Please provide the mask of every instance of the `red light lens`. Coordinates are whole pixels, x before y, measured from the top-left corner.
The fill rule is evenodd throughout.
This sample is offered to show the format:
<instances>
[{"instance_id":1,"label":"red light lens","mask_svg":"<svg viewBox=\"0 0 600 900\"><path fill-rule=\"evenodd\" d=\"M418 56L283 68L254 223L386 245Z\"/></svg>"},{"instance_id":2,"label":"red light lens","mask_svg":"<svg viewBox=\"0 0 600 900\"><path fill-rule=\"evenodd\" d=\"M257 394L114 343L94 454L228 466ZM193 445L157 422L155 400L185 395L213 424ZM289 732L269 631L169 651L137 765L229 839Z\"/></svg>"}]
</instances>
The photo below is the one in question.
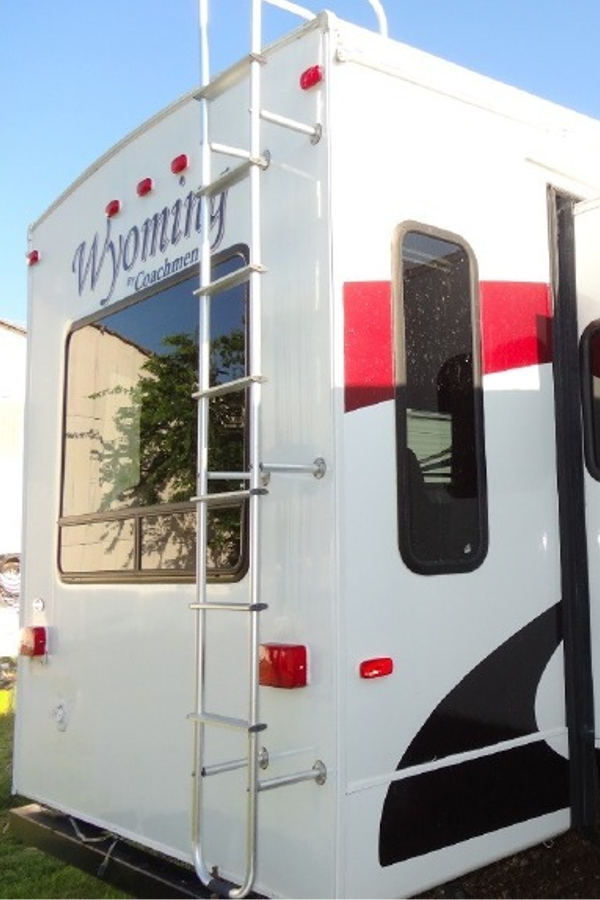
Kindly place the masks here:
<instances>
[{"instance_id":1,"label":"red light lens","mask_svg":"<svg viewBox=\"0 0 600 900\"><path fill-rule=\"evenodd\" d=\"M366 660L360 663L360 677L364 679L370 679L388 676L392 674L394 667L393 660L388 657L383 657Z\"/></svg>"},{"instance_id":2,"label":"red light lens","mask_svg":"<svg viewBox=\"0 0 600 900\"><path fill-rule=\"evenodd\" d=\"M145 196L152 191L154 186L152 178L147 177L149 178L145 178L138 183L136 189L138 196Z\"/></svg>"},{"instance_id":3,"label":"red light lens","mask_svg":"<svg viewBox=\"0 0 600 900\"><path fill-rule=\"evenodd\" d=\"M303 72L300 77L300 86L303 90L307 90L320 83L323 79L323 71L322 67L318 65L314 65Z\"/></svg>"},{"instance_id":4,"label":"red light lens","mask_svg":"<svg viewBox=\"0 0 600 900\"><path fill-rule=\"evenodd\" d=\"M174 174L178 174L185 170L189 166L189 162L187 154L181 154L173 159L171 163L171 170Z\"/></svg>"},{"instance_id":5,"label":"red light lens","mask_svg":"<svg viewBox=\"0 0 600 900\"><path fill-rule=\"evenodd\" d=\"M105 208L105 213L108 218L110 218L116 215L120 212L121 208L121 202L115 199L110 201Z\"/></svg>"},{"instance_id":6,"label":"red light lens","mask_svg":"<svg viewBox=\"0 0 600 900\"><path fill-rule=\"evenodd\" d=\"M287 689L307 686L307 648L302 645L280 644L270 643L260 645L259 679L260 685Z\"/></svg>"},{"instance_id":7,"label":"red light lens","mask_svg":"<svg viewBox=\"0 0 600 900\"><path fill-rule=\"evenodd\" d=\"M40 259L40 254L38 250L30 250L26 255L27 265L30 266L34 265L38 263Z\"/></svg>"},{"instance_id":8,"label":"red light lens","mask_svg":"<svg viewBox=\"0 0 600 900\"><path fill-rule=\"evenodd\" d=\"M45 626L27 626L21 630L20 645L20 655L31 657L36 657L45 655L47 651L47 634Z\"/></svg>"}]
</instances>

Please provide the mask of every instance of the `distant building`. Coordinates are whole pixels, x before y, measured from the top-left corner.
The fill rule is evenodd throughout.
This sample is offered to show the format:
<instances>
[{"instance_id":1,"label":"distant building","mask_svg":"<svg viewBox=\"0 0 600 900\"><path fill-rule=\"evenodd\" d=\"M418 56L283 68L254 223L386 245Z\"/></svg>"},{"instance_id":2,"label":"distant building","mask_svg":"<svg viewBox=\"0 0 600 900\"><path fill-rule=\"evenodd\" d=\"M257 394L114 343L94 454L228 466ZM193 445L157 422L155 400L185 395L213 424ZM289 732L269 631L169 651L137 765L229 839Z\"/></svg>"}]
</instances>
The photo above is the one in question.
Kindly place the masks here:
<instances>
[{"instance_id":1,"label":"distant building","mask_svg":"<svg viewBox=\"0 0 600 900\"><path fill-rule=\"evenodd\" d=\"M23 463L23 429L26 376L26 329L0 319L0 496L2 500L0 507L0 657L15 656L18 632L17 612L20 586L20 564L22 509Z\"/></svg>"}]
</instances>

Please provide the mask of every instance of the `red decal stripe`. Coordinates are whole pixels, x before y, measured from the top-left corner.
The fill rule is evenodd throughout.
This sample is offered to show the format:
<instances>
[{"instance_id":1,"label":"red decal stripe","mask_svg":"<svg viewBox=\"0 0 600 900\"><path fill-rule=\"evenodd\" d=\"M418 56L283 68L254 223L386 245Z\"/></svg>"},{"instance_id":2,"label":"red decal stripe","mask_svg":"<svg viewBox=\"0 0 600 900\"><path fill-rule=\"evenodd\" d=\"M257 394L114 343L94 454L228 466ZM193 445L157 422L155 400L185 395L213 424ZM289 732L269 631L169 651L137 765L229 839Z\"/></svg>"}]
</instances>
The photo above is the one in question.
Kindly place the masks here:
<instances>
[{"instance_id":1,"label":"red decal stripe","mask_svg":"<svg viewBox=\"0 0 600 900\"><path fill-rule=\"evenodd\" d=\"M542 283L482 282L480 286L483 354L483 372L487 374L550 362L552 358L551 327L551 301L549 285Z\"/></svg>"},{"instance_id":2,"label":"red decal stripe","mask_svg":"<svg viewBox=\"0 0 600 900\"><path fill-rule=\"evenodd\" d=\"M552 358L551 329L551 299L549 285L542 283L501 282L482 282L480 286L483 357L483 370L486 374L550 362ZM349 411L392 399L394 395L391 288L390 282L353 282L344 284L345 334L345 410Z\"/></svg>"},{"instance_id":3,"label":"red decal stripe","mask_svg":"<svg viewBox=\"0 0 600 900\"><path fill-rule=\"evenodd\" d=\"M391 282L358 282L344 284L345 332L345 411L351 411L361 407L373 405L394 397L392 338Z\"/></svg>"}]
</instances>

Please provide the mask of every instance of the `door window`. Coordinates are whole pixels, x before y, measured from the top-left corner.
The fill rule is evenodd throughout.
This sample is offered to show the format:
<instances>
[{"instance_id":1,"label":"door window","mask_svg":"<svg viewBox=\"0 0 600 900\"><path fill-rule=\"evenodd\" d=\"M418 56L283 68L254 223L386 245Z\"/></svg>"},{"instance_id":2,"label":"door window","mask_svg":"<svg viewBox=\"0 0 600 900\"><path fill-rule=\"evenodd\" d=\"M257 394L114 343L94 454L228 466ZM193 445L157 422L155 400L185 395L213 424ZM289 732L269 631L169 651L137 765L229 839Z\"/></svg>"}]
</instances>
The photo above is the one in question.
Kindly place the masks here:
<instances>
[{"instance_id":1,"label":"door window","mask_svg":"<svg viewBox=\"0 0 600 900\"><path fill-rule=\"evenodd\" d=\"M487 551L487 525L480 345L476 266L471 250L459 237L411 223L397 228L394 244L394 287L399 533L399 546L404 561L415 573L426 574L474 570L482 561Z\"/></svg>"},{"instance_id":2,"label":"door window","mask_svg":"<svg viewBox=\"0 0 600 900\"><path fill-rule=\"evenodd\" d=\"M595 321L586 328L581 340L581 363L582 373L581 377L584 433L584 444L586 464L590 473L595 479L600 480L600 321Z\"/></svg>"}]
</instances>

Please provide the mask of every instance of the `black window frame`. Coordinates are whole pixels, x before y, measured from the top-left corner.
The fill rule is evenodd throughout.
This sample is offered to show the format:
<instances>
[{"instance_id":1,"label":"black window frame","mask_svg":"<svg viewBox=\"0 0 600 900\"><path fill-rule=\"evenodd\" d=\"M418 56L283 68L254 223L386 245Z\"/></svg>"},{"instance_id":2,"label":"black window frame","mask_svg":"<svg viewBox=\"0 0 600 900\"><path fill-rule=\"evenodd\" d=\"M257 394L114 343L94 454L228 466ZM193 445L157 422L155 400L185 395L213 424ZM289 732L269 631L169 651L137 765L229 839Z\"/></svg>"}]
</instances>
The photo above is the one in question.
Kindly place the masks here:
<instances>
[{"instance_id":1,"label":"black window frame","mask_svg":"<svg viewBox=\"0 0 600 900\"><path fill-rule=\"evenodd\" d=\"M67 392L69 373L69 349L71 336L84 326L100 322L105 318L124 309L140 304L154 296L190 279L195 280L198 288L200 268L198 263L124 299L73 322L65 339L61 429L61 465L59 499L60 513L58 519L56 555L57 569L61 580L66 583L194 583L196 579L196 563L193 569L178 570L173 568L146 569L141 566L142 519L173 514L196 513L196 502L176 502L64 516L62 512L64 499L66 443ZM129 569L63 571L61 564L61 532L64 527L91 524L100 524L120 520L131 520L134 532L133 567ZM229 506L221 504L213 510L217 516L233 507L240 509L240 555L235 568L223 569L207 568L207 580L211 583L231 583L241 581L245 576L249 567L248 514L248 501L237 501ZM236 258L240 259L240 268L248 264L249 252L247 245L237 244L213 255L211 263L214 269ZM243 283L234 289L244 291L246 347L246 369L250 370L248 334L250 310L248 283ZM249 440L247 413L244 422L244 441L246 454Z\"/></svg>"},{"instance_id":2,"label":"black window frame","mask_svg":"<svg viewBox=\"0 0 600 900\"><path fill-rule=\"evenodd\" d=\"M592 342L595 336L600 336L600 318L589 323L582 333L579 344L580 348L580 379L582 414L584 455L586 467L591 477L600 482L600 402L594 401L593 386L593 363Z\"/></svg>"},{"instance_id":3,"label":"black window frame","mask_svg":"<svg viewBox=\"0 0 600 900\"><path fill-rule=\"evenodd\" d=\"M401 223L394 228L392 244L392 293L396 434L398 545L401 556L408 569L420 575L436 575L473 572L480 567L487 555L489 543L487 487L482 379L482 347L479 305L479 285L477 261L471 246L458 234L420 222L409 220ZM404 263L403 248L406 237L411 232L452 244L464 250L469 266L468 282L471 329L471 362L477 495L476 503L478 542L474 551L461 557L428 559L422 558L415 552L411 506L411 483L414 479L413 467L417 457L412 458L408 442L408 409L406 379L406 352L405 333L406 323L404 289Z\"/></svg>"}]
</instances>

